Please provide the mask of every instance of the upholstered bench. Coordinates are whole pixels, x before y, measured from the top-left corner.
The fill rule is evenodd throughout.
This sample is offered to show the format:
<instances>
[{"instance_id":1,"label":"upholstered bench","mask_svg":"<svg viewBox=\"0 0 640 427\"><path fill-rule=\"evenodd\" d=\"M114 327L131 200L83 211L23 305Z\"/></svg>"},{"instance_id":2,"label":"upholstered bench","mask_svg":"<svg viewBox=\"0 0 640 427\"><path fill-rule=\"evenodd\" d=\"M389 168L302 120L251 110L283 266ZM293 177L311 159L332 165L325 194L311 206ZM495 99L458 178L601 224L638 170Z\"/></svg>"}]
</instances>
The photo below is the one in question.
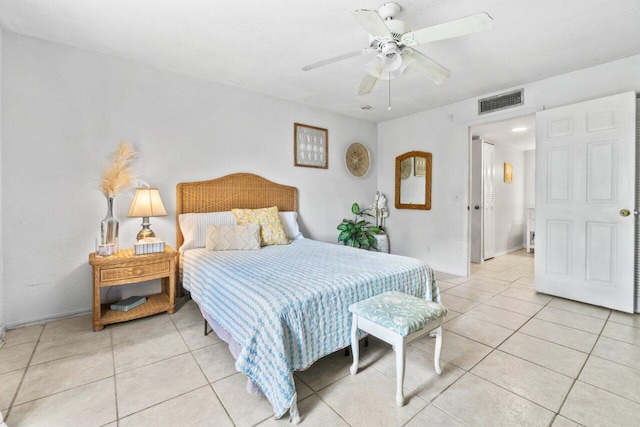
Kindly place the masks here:
<instances>
[{"instance_id":1,"label":"upholstered bench","mask_svg":"<svg viewBox=\"0 0 640 427\"><path fill-rule=\"evenodd\" d=\"M440 357L442 346L442 323L447 313L447 309L443 305L412 296L399 292L392 291L383 293L351 305L348 310L353 314L351 337L351 344L353 355L353 363L350 369L352 375L357 374L359 359L358 336L358 329L370 334L392 345L396 353L397 382L396 403L400 406L404 405L403 387L406 358L406 345L415 340L433 331L436 336L434 361L436 373L441 374Z\"/></svg>"}]
</instances>

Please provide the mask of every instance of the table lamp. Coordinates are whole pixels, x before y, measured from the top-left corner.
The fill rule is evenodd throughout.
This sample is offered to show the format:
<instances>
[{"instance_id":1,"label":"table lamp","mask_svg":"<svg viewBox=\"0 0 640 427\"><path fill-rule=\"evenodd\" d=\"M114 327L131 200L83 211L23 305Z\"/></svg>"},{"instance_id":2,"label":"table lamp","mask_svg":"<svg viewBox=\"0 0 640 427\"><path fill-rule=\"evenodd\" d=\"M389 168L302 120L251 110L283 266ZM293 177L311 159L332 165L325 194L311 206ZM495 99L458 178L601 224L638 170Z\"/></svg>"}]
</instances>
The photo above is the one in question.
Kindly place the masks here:
<instances>
[{"instance_id":1,"label":"table lamp","mask_svg":"<svg viewBox=\"0 0 640 427\"><path fill-rule=\"evenodd\" d=\"M166 216L167 213L164 207L157 188L137 188L127 216L130 217L139 217L143 218L141 231L137 235L137 241L149 237L155 237L155 233L149 228L150 224L149 219L151 217Z\"/></svg>"}]
</instances>

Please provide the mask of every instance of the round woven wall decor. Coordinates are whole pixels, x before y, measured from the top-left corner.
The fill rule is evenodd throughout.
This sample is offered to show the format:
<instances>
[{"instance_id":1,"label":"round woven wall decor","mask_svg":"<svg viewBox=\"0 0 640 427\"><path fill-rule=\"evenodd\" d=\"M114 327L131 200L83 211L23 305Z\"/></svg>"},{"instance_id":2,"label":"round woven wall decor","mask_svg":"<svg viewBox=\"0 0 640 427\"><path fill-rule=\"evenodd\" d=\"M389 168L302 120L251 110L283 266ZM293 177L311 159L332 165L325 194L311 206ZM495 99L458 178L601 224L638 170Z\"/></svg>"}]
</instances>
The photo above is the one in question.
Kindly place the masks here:
<instances>
[{"instance_id":1,"label":"round woven wall decor","mask_svg":"<svg viewBox=\"0 0 640 427\"><path fill-rule=\"evenodd\" d=\"M350 145L346 151L345 158L346 167L351 174L356 177L363 177L368 171L370 167L370 155L368 150L362 143L355 142Z\"/></svg>"}]
</instances>

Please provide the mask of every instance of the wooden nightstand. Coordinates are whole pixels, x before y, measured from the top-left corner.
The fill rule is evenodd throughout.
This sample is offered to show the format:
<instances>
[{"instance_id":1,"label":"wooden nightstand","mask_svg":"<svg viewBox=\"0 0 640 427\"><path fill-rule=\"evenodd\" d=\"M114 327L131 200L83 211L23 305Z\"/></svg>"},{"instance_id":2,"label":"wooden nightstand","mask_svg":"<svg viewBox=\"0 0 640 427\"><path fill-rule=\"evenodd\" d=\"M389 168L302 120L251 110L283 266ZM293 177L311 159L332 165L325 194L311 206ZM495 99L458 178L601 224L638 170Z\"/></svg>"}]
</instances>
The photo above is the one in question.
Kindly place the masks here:
<instances>
[{"instance_id":1,"label":"wooden nightstand","mask_svg":"<svg viewBox=\"0 0 640 427\"><path fill-rule=\"evenodd\" d=\"M116 323L139 318L163 312L174 313L175 305L176 251L165 244L165 253L135 255L133 249L120 250L114 255L106 257L97 256L95 252L89 255L89 262L93 269L93 331L103 330L104 325ZM101 304L101 288L105 287L131 284L160 278L162 282L161 293L148 296L145 303L126 312L109 310L110 304Z\"/></svg>"}]
</instances>

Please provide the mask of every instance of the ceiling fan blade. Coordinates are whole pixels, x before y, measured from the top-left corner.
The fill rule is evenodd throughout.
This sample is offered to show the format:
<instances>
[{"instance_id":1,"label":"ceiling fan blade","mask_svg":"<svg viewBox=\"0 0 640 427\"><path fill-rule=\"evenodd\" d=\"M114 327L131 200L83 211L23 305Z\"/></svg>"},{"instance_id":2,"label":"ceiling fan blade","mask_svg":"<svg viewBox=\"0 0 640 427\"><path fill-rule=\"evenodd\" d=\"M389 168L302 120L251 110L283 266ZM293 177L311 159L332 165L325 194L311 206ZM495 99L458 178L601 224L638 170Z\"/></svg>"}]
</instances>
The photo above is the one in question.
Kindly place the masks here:
<instances>
[{"instance_id":1,"label":"ceiling fan blade","mask_svg":"<svg viewBox=\"0 0 640 427\"><path fill-rule=\"evenodd\" d=\"M348 53L335 57L314 63L303 67L301 71L307 71L324 66L330 64L368 53L371 49L365 49Z\"/></svg>"},{"instance_id":2,"label":"ceiling fan blade","mask_svg":"<svg viewBox=\"0 0 640 427\"><path fill-rule=\"evenodd\" d=\"M401 41L406 45L413 45L451 38L482 31L490 29L494 20L486 13L480 13L471 16L406 33L401 37Z\"/></svg>"},{"instance_id":3,"label":"ceiling fan blade","mask_svg":"<svg viewBox=\"0 0 640 427\"><path fill-rule=\"evenodd\" d=\"M370 93L373 89L379 78L369 73L366 73L359 86L358 91L358 95L366 95ZM375 70L379 77L381 69Z\"/></svg>"},{"instance_id":4,"label":"ceiling fan blade","mask_svg":"<svg viewBox=\"0 0 640 427\"><path fill-rule=\"evenodd\" d=\"M352 12L353 15L358 22L375 38L393 38L392 34L377 11L361 9Z\"/></svg>"},{"instance_id":5,"label":"ceiling fan blade","mask_svg":"<svg viewBox=\"0 0 640 427\"><path fill-rule=\"evenodd\" d=\"M435 83L439 85L448 79L451 75L451 71L436 62L425 56L416 50L412 50L408 52L411 58L411 67L431 79Z\"/></svg>"}]
</instances>

